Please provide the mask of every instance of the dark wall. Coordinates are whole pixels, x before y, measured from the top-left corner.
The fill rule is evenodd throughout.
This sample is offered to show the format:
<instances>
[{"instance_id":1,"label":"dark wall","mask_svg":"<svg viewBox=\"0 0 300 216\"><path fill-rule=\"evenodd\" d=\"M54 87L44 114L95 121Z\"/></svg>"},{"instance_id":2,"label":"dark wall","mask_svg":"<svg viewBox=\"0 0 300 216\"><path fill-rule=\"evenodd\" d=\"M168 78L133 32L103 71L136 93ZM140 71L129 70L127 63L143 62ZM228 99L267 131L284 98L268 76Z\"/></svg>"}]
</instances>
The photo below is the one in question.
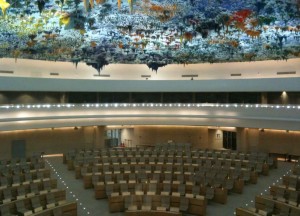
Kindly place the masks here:
<instances>
[{"instance_id":1,"label":"dark wall","mask_svg":"<svg viewBox=\"0 0 300 216\"><path fill-rule=\"evenodd\" d=\"M262 93L256 92L197 92L184 93L164 92L159 93L137 92L132 93L130 92L69 92L65 93L49 92L0 92L0 104L17 104L58 103L237 103L258 104L262 103L262 94L265 98L264 103L273 104L300 104L300 92L289 92L285 93L279 92L266 92Z\"/></svg>"}]
</instances>

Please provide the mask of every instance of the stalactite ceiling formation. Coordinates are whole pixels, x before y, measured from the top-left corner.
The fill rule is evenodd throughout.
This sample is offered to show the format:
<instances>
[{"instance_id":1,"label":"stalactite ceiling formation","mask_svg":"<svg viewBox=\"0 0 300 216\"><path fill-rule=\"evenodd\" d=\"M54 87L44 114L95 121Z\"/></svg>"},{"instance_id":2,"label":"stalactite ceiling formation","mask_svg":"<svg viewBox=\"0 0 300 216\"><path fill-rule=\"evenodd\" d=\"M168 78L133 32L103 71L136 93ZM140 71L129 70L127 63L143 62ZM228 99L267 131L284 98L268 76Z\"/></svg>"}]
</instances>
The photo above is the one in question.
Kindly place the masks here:
<instances>
[{"instance_id":1,"label":"stalactite ceiling formation","mask_svg":"<svg viewBox=\"0 0 300 216\"><path fill-rule=\"evenodd\" d=\"M85 62L99 70L106 65L112 63L125 63L146 64L151 68L155 70L164 65L177 63L182 64L209 62L253 61L274 59L279 60L300 57L300 0L126 0L0 0L0 57L6 57L36 59L56 61Z\"/></svg>"}]
</instances>

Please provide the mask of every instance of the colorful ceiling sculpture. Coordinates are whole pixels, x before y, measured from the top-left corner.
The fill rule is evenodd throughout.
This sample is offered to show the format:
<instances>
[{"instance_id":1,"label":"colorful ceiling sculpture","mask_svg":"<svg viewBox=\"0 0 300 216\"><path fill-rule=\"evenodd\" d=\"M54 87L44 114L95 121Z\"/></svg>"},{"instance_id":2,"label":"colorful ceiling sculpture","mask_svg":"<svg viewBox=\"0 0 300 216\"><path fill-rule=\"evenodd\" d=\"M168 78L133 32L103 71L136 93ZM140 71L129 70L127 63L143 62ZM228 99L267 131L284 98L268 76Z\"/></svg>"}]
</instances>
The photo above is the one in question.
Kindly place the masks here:
<instances>
[{"instance_id":1,"label":"colorful ceiling sculpture","mask_svg":"<svg viewBox=\"0 0 300 216\"><path fill-rule=\"evenodd\" d=\"M25 58L58 61L69 61L76 64L82 61L94 67L99 71L106 65L112 63L134 63L147 64L151 69L155 70L168 64L185 64L207 62L254 61L272 59L276 60L300 57L300 0L126 0L6 0L0 0L1 13L0 22L0 57Z\"/></svg>"}]
</instances>

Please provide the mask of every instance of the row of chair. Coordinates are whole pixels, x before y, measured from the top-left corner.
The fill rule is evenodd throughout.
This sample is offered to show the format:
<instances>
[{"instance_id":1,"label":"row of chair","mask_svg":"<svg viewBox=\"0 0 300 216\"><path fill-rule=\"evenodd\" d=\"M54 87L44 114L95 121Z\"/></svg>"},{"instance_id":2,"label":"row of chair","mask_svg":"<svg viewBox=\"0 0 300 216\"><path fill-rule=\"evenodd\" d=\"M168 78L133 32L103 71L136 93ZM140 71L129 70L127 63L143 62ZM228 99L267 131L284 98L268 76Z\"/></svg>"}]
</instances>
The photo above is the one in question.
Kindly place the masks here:
<instances>
[{"instance_id":1,"label":"row of chair","mask_svg":"<svg viewBox=\"0 0 300 216\"><path fill-rule=\"evenodd\" d=\"M19 165L22 164L26 164L30 163L31 164L38 163L43 161L41 157L39 156L31 156L33 157L23 158L6 159L0 159L0 165L13 166Z\"/></svg>"},{"instance_id":2,"label":"row of chair","mask_svg":"<svg viewBox=\"0 0 300 216\"><path fill-rule=\"evenodd\" d=\"M267 215L290 216L296 216L300 215L300 191L298 185L300 180L298 176L292 175L288 176L284 175L282 179L282 184L272 185L270 188L270 195L259 195L255 197L255 208L251 207L252 208L236 208L236 215L240 216L263 215Z\"/></svg>"},{"instance_id":3,"label":"row of chair","mask_svg":"<svg viewBox=\"0 0 300 216\"><path fill-rule=\"evenodd\" d=\"M57 186L57 182L56 179L51 179L47 180L44 180L40 182L36 182L24 185L17 186L13 187L10 187L3 189L0 190L0 203L5 203L10 202L14 200L21 199L27 197L31 197L40 194L47 193L47 192L56 190Z\"/></svg>"},{"instance_id":4,"label":"row of chair","mask_svg":"<svg viewBox=\"0 0 300 216\"><path fill-rule=\"evenodd\" d=\"M49 210L53 212L49 214L54 215L61 216L61 209L57 208L56 207L61 205L65 205L67 202L65 199L65 191L61 190L57 190L54 192L49 192L44 194L40 194L35 196L27 197L25 198L0 205L0 208L1 216L16 215L23 215L25 216L35 214L33 215L37 215L40 213L45 210ZM77 211L75 211L73 215L77 215Z\"/></svg>"},{"instance_id":5,"label":"row of chair","mask_svg":"<svg viewBox=\"0 0 300 216\"><path fill-rule=\"evenodd\" d=\"M290 205L299 206L300 196L300 191L297 191L293 189L283 187L279 185L272 185L270 189L270 194L274 197L272 198L282 202L290 204Z\"/></svg>"},{"instance_id":6,"label":"row of chair","mask_svg":"<svg viewBox=\"0 0 300 216\"><path fill-rule=\"evenodd\" d=\"M43 169L45 168L45 166L44 162L39 162L41 163L30 164L20 165L12 166L6 167L8 166L1 167L0 165L0 176L6 176L15 175L19 174L26 173L36 170Z\"/></svg>"},{"instance_id":7,"label":"row of chair","mask_svg":"<svg viewBox=\"0 0 300 216\"><path fill-rule=\"evenodd\" d=\"M38 181L39 181L42 179L49 179L50 177L50 170L48 169L40 169L38 170L32 170L28 173L23 174L19 174L8 176L4 176L0 177L0 188L6 187L17 186L23 184L27 184L31 182Z\"/></svg>"}]
</instances>

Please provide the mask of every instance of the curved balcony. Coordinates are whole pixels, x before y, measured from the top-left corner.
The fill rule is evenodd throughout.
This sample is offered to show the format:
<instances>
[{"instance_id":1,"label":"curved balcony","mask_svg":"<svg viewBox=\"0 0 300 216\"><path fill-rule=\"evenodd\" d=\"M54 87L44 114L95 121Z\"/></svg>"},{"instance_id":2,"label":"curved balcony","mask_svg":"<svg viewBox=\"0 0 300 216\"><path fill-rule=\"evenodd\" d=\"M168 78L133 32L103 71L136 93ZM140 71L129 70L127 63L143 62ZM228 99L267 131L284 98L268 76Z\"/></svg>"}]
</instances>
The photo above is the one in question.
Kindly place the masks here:
<instances>
[{"instance_id":1,"label":"curved balcony","mask_svg":"<svg viewBox=\"0 0 300 216\"><path fill-rule=\"evenodd\" d=\"M46 104L24 105L8 105L0 106L0 130L12 130L42 128L77 126L106 125L188 125L211 126L264 128L290 130L300 130L300 105L284 105L222 104L174 104L152 103L136 104L138 103L114 103L112 104Z\"/></svg>"}]
</instances>

